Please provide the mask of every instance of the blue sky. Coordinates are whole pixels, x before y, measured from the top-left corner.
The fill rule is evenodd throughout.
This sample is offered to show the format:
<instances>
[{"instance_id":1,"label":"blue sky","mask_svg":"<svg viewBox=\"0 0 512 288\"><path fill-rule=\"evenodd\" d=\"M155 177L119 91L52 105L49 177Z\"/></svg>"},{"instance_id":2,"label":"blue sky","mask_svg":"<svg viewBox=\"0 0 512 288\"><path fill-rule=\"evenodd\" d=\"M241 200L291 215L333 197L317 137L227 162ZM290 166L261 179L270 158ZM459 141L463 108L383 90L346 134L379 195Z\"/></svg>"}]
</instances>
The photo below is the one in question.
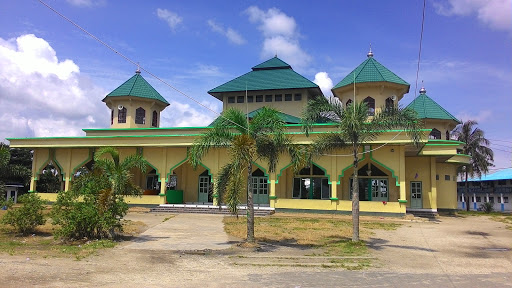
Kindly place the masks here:
<instances>
[{"instance_id":1,"label":"blue sky","mask_svg":"<svg viewBox=\"0 0 512 288\"><path fill-rule=\"evenodd\" d=\"M411 90L400 103L407 106L414 98L423 1L145 1L104 1L84 0L54 1L47 0L48 4L141 66L214 111L221 112L221 103L205 92L249 71L251 67L277 55L305 77L318 83L326 92L366 58L370 42L376 59L411 84ZM35 0L0 1L0 122L0 139L11 137L67 136L84 135L80 128L109 127L109 112L100 99L133 75L136 67L100 44ZM427 1L418 90L423 80L428 95L459 119L475 119L491 141L497 168L512 167L512 118L510 113L512 106L512 0L448 0L444 1ZM216 115L143 72L144 76L172 105L162 113L162 126L199 126L208 124Z\"/></svg>"}]
</instances>

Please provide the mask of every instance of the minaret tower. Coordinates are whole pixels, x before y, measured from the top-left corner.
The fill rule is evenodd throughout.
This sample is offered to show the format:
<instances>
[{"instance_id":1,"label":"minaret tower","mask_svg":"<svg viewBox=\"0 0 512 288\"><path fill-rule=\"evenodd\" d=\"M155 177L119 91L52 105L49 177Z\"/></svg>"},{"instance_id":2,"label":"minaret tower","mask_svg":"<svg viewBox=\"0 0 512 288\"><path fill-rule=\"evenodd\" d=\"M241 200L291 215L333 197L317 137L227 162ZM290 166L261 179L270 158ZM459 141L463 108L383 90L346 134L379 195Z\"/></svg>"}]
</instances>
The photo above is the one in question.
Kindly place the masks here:
<instances>
[{"instance_id":1,"label":"minaret tower","mask_svg":"<svg viewBox=\"0 0 512 288\"><path fill-rule=\"evenodd\" d=\"M111 128L158 128L160 125L160 113L170 104L142 77L139 69L137 69L134 76L129 79L111 92L102 100L108 106L111 111Z\"/></svg>"}]
</instances>

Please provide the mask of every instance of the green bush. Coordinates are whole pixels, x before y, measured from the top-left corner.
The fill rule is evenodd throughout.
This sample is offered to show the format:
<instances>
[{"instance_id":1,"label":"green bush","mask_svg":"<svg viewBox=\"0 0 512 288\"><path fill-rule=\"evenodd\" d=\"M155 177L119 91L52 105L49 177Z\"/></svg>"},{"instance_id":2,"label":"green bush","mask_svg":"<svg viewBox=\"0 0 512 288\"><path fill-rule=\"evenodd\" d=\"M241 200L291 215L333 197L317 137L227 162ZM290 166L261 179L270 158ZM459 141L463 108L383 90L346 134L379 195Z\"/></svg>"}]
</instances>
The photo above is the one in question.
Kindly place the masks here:
<instances>
[{"instance_id":1,"label":"green bush","mask_svg":"<svg viewBox=\"0 0 512 288\"><path fill-rule=\"evenodd\" d=\"M53 206L51 216L54 224L59 225L55 232L55 236L70 239L94 239L115 238L117 232L122 230L121 220L128 210L128 206L121 196L112 195L110 188L110 184L107 177L99 171L94 172L79 176L74 182L72 188L68 191L59 192L57 199Z\"/></svg>"},{"instance_id":2,"label":"green bush","mask_svg":"<svg viewBox=\"0 0 512 288\"><path fill-rule=\"evenodd\" d=\"M33 193L29 193L21 196L18 198L18 202L24 204L19 207L13 209L9 209L5 216L2 219L2 223L10 225L14 227L16 231L25 235L34 231L35 227L42 225L45 223L43 212L45 208L45 201L43 200L37 195Z\"/></svg>"},{"instance_id":3,"label":"green bush","mask_svg":"<svg viewBox=\"0 0 512 288\"><path fill-rule=\"evenodd\" d=\"M494 211L493 203L489 202L485 202L480 205L481 210L485 212L487 214L488 214Z\"/></svg>"}]
</instances>

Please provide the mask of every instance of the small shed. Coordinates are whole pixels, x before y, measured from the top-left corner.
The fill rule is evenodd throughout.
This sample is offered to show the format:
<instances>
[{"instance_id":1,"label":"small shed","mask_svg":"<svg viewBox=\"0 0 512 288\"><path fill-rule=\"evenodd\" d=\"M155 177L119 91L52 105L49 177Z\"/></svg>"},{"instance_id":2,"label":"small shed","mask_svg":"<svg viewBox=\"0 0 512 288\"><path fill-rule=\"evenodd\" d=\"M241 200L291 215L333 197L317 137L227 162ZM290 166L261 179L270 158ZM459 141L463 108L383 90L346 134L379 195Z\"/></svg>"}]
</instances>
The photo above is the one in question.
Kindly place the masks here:
<instances>
[{"instance_id":1,"label":"small shed","mask_svg":"<svg viewBox=\"0 0 512 288\"><path fill-rule=\"evenodd\" d=\"M13 203L17 203L18 193L20 189L24 187L23 185L14 183L10 183L12 184L6 184L4 185L6 190L6 200L12 199L15 202Z\"/></svg>"}]
</instances>

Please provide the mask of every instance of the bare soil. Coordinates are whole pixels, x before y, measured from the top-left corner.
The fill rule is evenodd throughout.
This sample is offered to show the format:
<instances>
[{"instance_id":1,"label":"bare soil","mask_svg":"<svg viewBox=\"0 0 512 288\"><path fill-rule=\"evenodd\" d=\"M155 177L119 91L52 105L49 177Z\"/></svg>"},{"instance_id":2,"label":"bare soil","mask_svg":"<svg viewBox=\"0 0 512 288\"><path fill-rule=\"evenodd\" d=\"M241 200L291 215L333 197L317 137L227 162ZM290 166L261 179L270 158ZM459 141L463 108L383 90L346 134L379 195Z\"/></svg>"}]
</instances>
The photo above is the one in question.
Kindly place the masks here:
<instances>
[{"instance_id":1,"label":"bare soil","mask_svg":"<svg viewBox=\"0 0 512 288\"><path fill-rule=\"evenodd\" d=\"M294 255L294 245L271 247L263 253L254 247L244 248L237 246L235 240L232 248L220 251L188 251L124 249L132 241L126 241L111 249L98 250L97 254L82 259L43 257L28 255L18 255L0 254L0 287L191 287L256 287L273 286L277 287L346 286L353 280L356 286L375 286L375 281L385 287L395 287L406 276L410 284L419 283L417 288L440 283L453 287L460 286L457 281L468 281L464 287L483 286L476 281L482 277L490 287L503 287L511 284L512 258L512 231L506 228L507 224L492 220L488 217L441 217L437 222L404 220L402 226L396 230L377 230L367 240L371 256L376 258L365 271L348 271L338 268L287 266L236 265L236 259L246 257L270 256L279 257ZM126 219L135 223L134 235L161 223L171 214L153 214L140 212L130 212ZM303 251L299 254L306 254L314 251ZM346 282L337 282L340 277ZM430 282L425 282L426 274Z\"/></svg>"}]
</instances>

